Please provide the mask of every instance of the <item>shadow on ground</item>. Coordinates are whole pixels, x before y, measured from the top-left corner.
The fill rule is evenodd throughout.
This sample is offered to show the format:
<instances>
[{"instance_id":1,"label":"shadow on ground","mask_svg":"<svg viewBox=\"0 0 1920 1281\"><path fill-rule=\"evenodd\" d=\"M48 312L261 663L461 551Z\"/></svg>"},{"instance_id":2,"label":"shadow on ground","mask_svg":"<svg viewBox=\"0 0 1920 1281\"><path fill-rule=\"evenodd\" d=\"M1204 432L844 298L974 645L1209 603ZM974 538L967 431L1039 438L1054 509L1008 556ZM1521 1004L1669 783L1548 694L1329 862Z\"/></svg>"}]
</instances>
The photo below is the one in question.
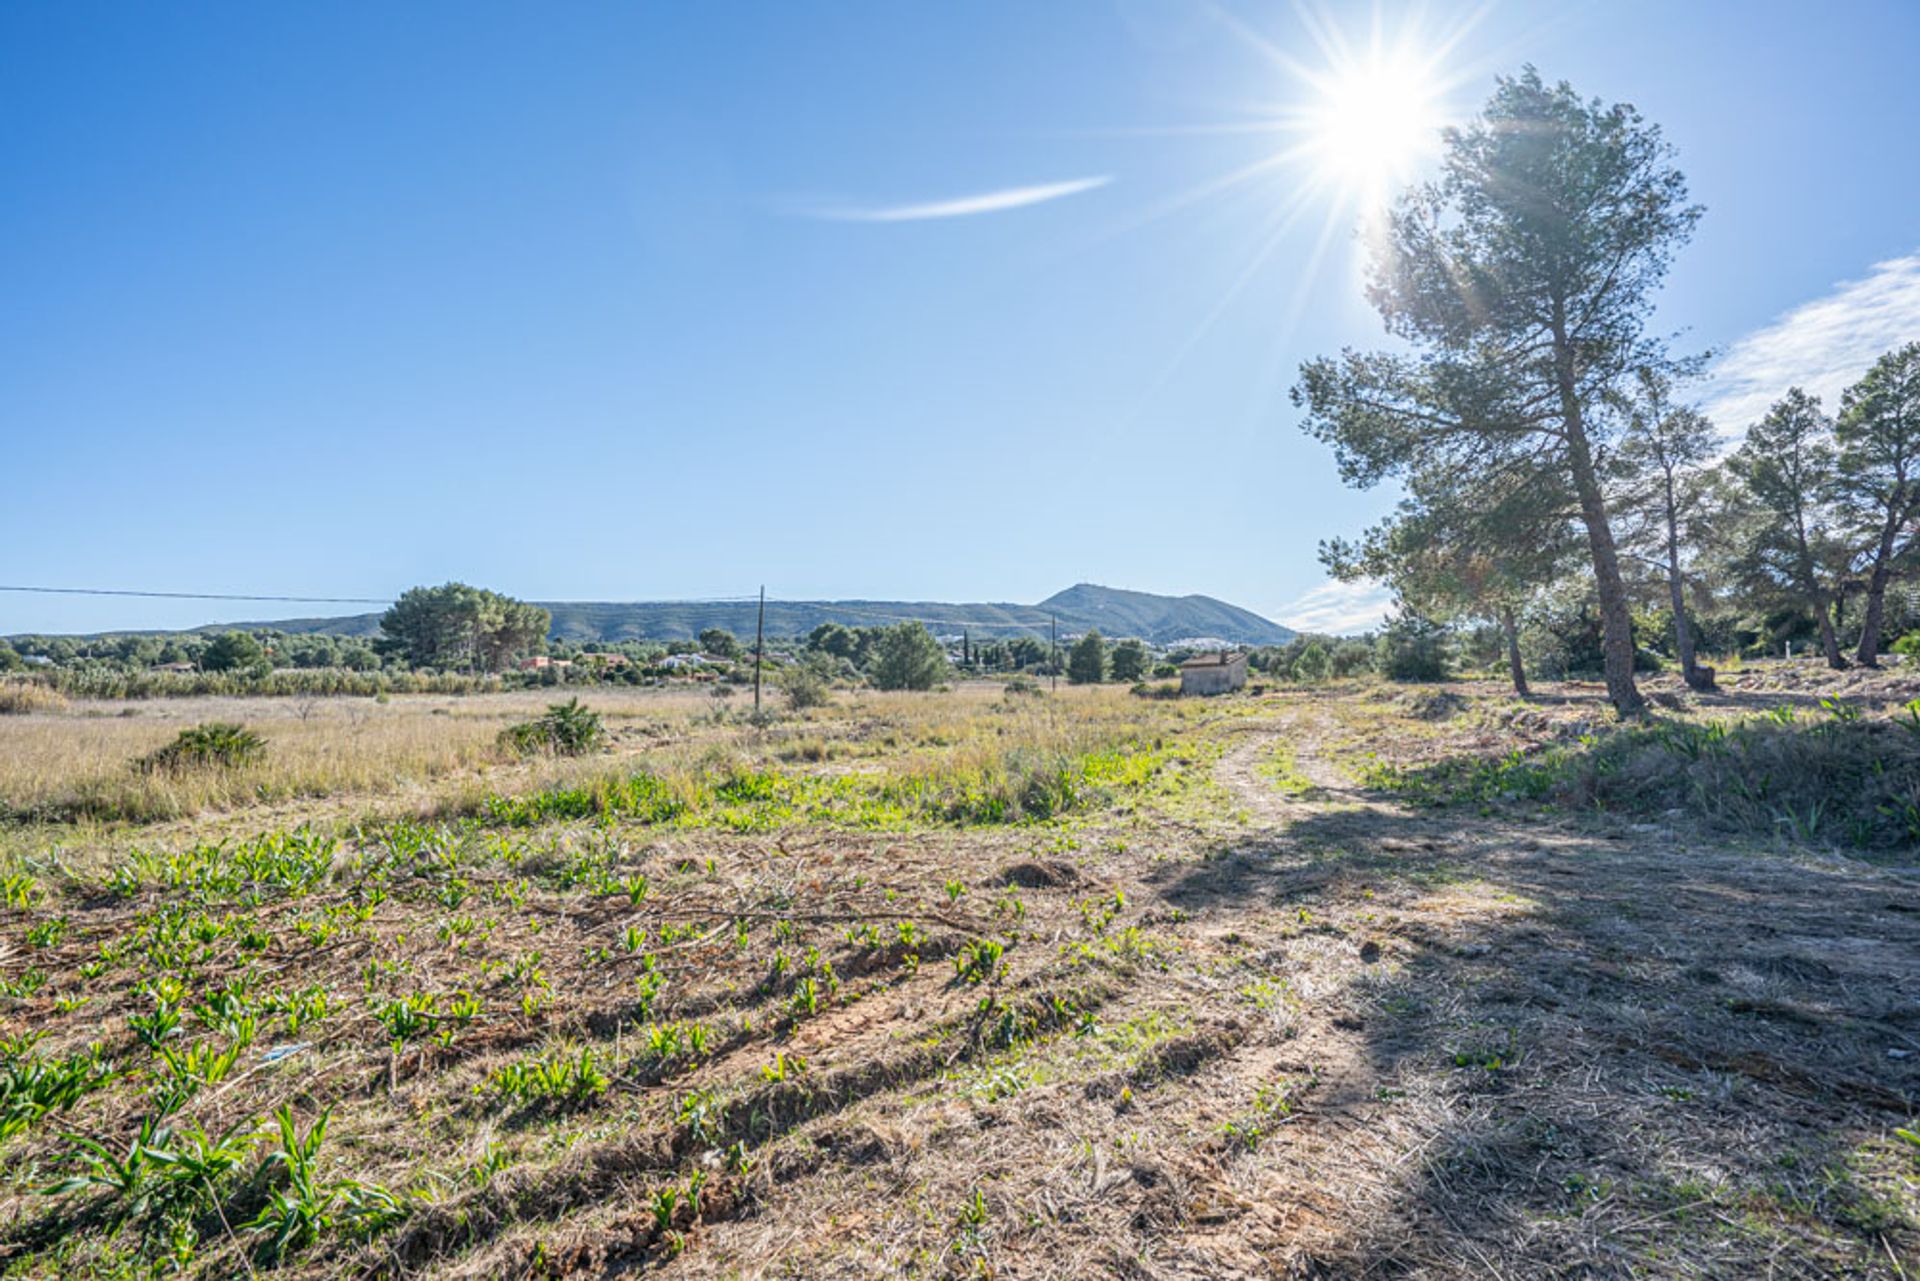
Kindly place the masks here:
<instances>
[{"instance_id":1,"label":"shadow on ground","mask_svg":"<svg viewBox=\"0 0 1920 1281\"><path fill-rule=\"evenodd\" d=\"M1701 1276L1904 1276L1920 1256L1920 1154L1892 1132L1912 1125L1920 1084L1920 881L1845 859L1745 851L1647 824L1601 833L1367 804L1304 812L1279 833L1223 846L1161 878L1166 901L1200 918L1264 904L1261 944L1280 974L1321 975L1292 1032L1329 1087L1309 1096L1285 1154L1252 1183L1306 1207L1261 1246L1278 1270L1294 1275Z\"/></svg>"}]
</instances>

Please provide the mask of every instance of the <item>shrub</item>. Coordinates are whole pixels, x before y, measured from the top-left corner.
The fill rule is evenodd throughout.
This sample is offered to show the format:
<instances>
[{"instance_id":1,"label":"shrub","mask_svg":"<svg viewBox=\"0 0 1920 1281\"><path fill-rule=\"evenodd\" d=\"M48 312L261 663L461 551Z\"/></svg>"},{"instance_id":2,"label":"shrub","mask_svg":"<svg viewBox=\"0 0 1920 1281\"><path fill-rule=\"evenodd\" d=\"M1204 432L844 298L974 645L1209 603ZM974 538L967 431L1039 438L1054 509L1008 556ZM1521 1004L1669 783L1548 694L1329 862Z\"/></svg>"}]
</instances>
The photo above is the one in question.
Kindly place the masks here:
<instances>
[{"instance_id":1,"label":"shrub","mask_svg":"<svg viewBox=\"0 0 1920 1281\"><path fill-rule=\"evenodd\" d=\"M793 669L785 678L784 687L790 707L796 710L825 706L832 702L832 688L828 679L815 666L804 664Z\"/></svg>"},{"instance_id":2,"label":"shrub","mask_svg":"<svg viewBox=\"0 0 1920 1281\"><path fill-rule=\"evenodd\" d=\"M67 705L67 699L56 691L40 684L24 681L9 681L0 684L0 715L52 712L64 709Z\"/></svg>"},{"instance_id":3,"label":"shrub","mask_svg":"<svg viewBox=\"0 0 1920 1281\"><path fill-rule=\"evenodd\" d=\"M138 761L137 765L144 773L175 772L199 768L235 768L254 763L264 756L266 744L262 737L238 724L223 722L208 722L180 731L175 740Z\"/></svg>"},{"instance_id":4,"label":"shrub","mask_svg":"<svg viewBox=\"0 0 1920 1281\"><path fill-rule=\"evenodd\" d=\"M504 746L522 756L545 754L575 756L584 754L599 746L605 735L600 715L583 706L576 697L567 702L550 705L545 714L532 720L512 725L502 732L501 741Z\"/></svg>"}]
</instances>

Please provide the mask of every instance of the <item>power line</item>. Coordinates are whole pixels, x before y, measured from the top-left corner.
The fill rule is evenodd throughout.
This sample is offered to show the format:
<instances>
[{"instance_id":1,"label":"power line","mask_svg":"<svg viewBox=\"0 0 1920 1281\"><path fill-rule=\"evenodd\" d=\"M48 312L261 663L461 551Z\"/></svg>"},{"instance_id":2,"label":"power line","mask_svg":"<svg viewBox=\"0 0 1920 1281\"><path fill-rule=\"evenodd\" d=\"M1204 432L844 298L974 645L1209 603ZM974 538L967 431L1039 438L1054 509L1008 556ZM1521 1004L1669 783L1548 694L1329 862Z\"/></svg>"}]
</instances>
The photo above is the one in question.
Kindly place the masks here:
<instances>
[{"instance_id":1,"label":"power line","mask_svg":"<svg viewBox=\"0 0 1920 1281\"><path fill-rule=\"evenodd\" d=\"M358 598L220 593L177 592L142 590L0 585L0 591L24 593L169 599L245 601L292 603L391 604L391 598Z\"/></svg>"},{"instance_id":2,"label":"power line","mask_svg":"<svg viewBox=\"0 0 1920 1281\"><path fill-rule=\"evenodd\" d=\"M394 598L361 598L258 594L190 592L8 585L0 585L0 592L167 599L305 603L390 605ZM644 604L677 605L730 603L751 603L758 598L753 595L742 595L622 602L571 602L579 604Z\"/></svg>"}]
</instances>

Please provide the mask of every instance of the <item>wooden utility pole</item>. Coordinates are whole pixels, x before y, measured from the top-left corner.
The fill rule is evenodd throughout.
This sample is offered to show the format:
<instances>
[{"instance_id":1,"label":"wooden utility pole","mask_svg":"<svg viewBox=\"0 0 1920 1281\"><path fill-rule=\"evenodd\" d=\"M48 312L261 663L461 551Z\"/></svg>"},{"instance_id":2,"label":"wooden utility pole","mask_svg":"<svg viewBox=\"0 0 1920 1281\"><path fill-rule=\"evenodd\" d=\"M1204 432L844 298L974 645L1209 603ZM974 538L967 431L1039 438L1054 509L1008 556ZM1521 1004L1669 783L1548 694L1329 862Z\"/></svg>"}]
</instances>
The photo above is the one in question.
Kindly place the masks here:
<instances>
[{"instance_id":1,"label":"wooden utility pole","mask_svg":"<svg viewBox=\"0 0 1920 1281\"><path fill-rule=\"evenodd\" d=\"M754 709L757 717L761 710L762 663L764 628L765 588L763 584L759 591L759 598L756 627L754 680Z\"/></svg>"},{"instance_id":2,"label":"wooden utility pole","mask_svg":"<svg viewBox=\"0 0 1920 1281\"><path fill-rule=\"evenodd\" d=\"M1057 693L1059 659L1057 628L1057 615L1050 615L1051 677L1050 688Z\"/></svg>"}]
</instances>

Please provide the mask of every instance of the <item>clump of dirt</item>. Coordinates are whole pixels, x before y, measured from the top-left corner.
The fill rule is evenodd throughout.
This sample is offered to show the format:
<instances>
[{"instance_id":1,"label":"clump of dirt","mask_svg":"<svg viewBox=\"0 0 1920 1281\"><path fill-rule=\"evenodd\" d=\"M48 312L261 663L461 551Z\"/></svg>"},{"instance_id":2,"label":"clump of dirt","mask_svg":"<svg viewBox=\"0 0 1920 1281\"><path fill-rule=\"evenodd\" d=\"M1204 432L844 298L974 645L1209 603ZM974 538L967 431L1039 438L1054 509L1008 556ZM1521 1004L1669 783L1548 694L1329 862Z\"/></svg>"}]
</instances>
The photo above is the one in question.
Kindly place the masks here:
<instances>
[{"instance_id":1,"label":"clump of dirt","mask_svg":"<svg viewBox=\"0 0 1920 1281\"><path fill-rule=\"evenodd\" d=\"M1070 888L1080 884L1080 874L1071 866L1055 862L1025 861L1010 865L1002 874L1002 884L1027 889Z\"/></svg>"},{"instance_id":2,"label":"clump of dirt","mask_svg":"<svg viewBox=\"0 0 1920 1281\"><path fill-rule=\"evenodd\" d=\"M1467 699L1450 690L1437 690L1415 689L1398 694L1391 702L1396 710L1418 719L1436 721L1451 719L1467 708Z\"/></svg>"}]
</instances>

